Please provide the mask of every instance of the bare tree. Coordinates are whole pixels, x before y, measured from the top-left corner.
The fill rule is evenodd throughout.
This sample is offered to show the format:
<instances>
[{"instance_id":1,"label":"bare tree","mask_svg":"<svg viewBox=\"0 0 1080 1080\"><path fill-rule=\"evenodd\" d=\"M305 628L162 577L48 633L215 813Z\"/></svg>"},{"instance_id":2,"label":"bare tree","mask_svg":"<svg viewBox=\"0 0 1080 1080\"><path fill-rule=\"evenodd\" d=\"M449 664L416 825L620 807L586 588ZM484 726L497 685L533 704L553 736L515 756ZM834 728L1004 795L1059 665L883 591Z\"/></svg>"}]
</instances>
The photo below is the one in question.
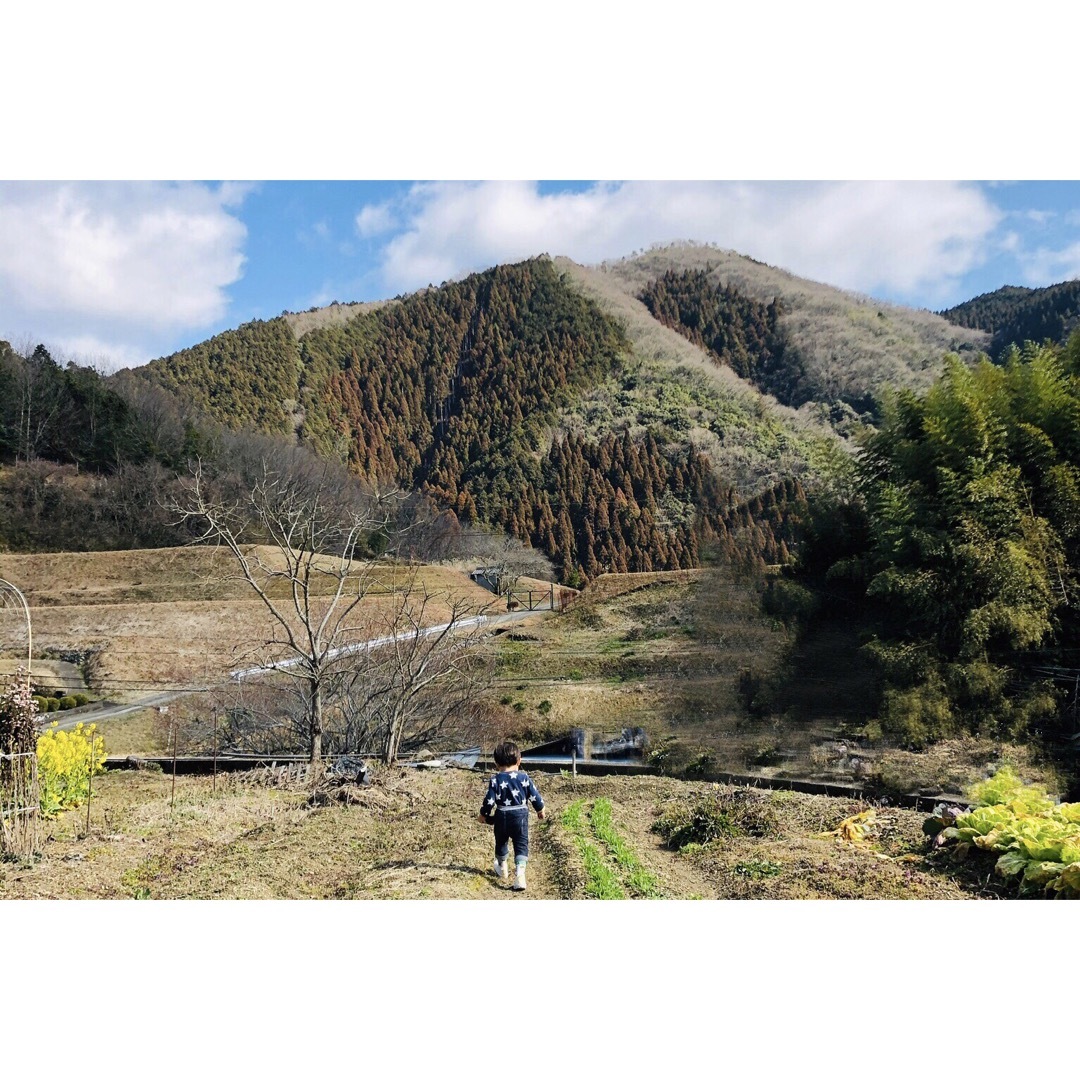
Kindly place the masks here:
<instances>
[{"instance_id":1,"label":"bare tree","mask_svg":"<svg viewBox=\"0 0 1080 1080\"><path fill-rule=\"evenodd\" d=\"M342 469L301 452L275 448L251 469L251 441L242 441L229 462L229 474L217 482L197 466L174 508L182 522L201 524L200 542L219 542L230 551L244 580L269 613L273 633L249 652L251 666L233 673L241 693L224 711L226 731L256 749L276 748L296 737L307 746L313 773L325 752L336 750L374 752L391 764L402 750L430 744L472 713L491 669L476 649L486 621L471 600L435 597L417 583L416 570L385 564L372 553L394 543L396 498L368 491Z\"/></svg>"},{"instance_id":2,"label":"bare tree","mask_svg":"<svg viewBox=\"0 0 1080 1080\"><path fill-rule=\"evenodd\" d=\"M196 522L203 526L199 541L221 543L230 551L244 580L269 614L273 632L256 650L257 665L244 674L276 669L297 681L305 704L306 741L313 772L323 756L324 694L349 647L361 640L358 607L378 582L374 559L369 554L371 537L387 528L392 517L387 499L364 489L344 471L299 452L273 460L263 455L254 473L233 498L218 489L199 463L181 496L172 506L182 523Z\"/></svg>"},{"instance_id":3,"label":"bare tree","mask_svg":"<svg viewBox=\"0 0 1080 1080\"><path fill-rule=\"evenodd\" d=\"M477 528L463 529L458 542L459 556L473 559L478 565L488 570L497 583L498 591L502 592L515 586L522 576L534 577L547 581L554 581L555 573L550 559L540 551L527 545L517 538L504 533Z\"/></svg>"},{"instance_id":4,"label":"bare tree","mask_svg":"<svg viewBox=\"0 0 1080 1080\"><path fill-rule=\"evenodd\" d=\"M385 632L377 637L343 680L336 705L346 739L356 750L376 750L385 764L392 764L400 752L419 748L467 728L492 675L492 659L476 647L485 633L485 616L471 614L463 600L452 602L449 615L436 616L437 623L428 617L430 595L404 592L395 608L384 617Z\"/></svg>"}]
</instances>

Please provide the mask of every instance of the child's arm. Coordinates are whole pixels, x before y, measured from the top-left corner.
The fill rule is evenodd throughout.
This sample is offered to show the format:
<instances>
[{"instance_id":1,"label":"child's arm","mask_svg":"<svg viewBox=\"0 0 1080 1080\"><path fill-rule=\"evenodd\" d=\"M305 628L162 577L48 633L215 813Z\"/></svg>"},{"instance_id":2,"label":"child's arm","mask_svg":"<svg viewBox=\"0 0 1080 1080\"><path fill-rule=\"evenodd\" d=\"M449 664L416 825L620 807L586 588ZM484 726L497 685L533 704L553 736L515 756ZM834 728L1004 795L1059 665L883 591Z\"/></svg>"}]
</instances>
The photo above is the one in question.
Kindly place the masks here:
<instances>
[{"instance_id":1,"label":"child's arm","mask_svg":"<svg viewBox=\"0 0 1080 1080\"><path fill-rule=\"evenodd\" d=\"M487 825L492 825L494 821L496 802L496 781L494 777L491 780L480 809L478 817L480 822Z\"/></svg>"},{"instance_id":2,"label":"child's arm","mask_svg":"<svg viewBox=\"0 0 1080 1080\"><path fill-rule=\"evenodd\" d=\"M531 777L528 779L528 788L527 792L528 798L536 811L539 819L544 819L544 801Z\"/></svg>"}]
</instances>

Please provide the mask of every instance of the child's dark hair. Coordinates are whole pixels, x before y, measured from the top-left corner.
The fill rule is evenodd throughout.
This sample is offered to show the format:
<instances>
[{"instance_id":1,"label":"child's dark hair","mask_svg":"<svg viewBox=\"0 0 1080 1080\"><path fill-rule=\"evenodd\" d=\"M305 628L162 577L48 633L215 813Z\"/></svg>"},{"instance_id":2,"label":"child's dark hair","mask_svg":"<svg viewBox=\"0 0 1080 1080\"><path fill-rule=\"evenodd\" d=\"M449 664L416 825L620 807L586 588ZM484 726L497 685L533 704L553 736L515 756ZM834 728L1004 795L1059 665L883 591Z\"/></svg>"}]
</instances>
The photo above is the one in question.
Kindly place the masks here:
<instances>
[{"instance_id":1,"label":"child's dark hair","mask_svg":"<svg viewBox=\"0 0 1080 1080\"><path fill-rule=\"evenodd\" d=\"M495 764L501 767L513 765L517 763L520 757L520 752L516 743L508 740L500 743L495 746L493 753Z\"/></svg>"}]
</instances>

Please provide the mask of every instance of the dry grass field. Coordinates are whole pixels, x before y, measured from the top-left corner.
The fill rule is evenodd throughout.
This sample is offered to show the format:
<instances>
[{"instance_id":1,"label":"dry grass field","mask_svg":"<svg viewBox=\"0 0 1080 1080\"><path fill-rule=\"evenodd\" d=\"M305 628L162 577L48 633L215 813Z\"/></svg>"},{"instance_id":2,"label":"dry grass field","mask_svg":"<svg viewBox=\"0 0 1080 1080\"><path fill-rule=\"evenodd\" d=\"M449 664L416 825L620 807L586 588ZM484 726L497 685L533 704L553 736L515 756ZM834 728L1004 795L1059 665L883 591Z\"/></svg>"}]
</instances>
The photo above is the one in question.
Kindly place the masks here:
<instances>
[{"instance_id":1,"label":"dry grass field","mask_svg":"<svg viewBox=\"0 0 1080 1080\"><path fill-rule=\"evenodd\" d=\"M826 682L793 683L786 674L794 643L786 630L760 616L754 587L708 570L684 572L601 576L559 616L537 614L499 631L487 646L493 651L496 678L487 696L492 735L507 733L527 747L559 737L572 728L615 733L624 728L645 728L652 761L670 775L702 779L718 773L827 780L853 785L874 778L889 792L961 792L1002 759L1058 790L1057 778L1027 750L970 739L918 755L864 745L850 738L850 703L865 694L864 676L846 661L808 653L801 666L829 674ZM232 671L255 663L253 650L272 630L266 611L235 578L223 552L207 549L170 549L155 551L0 557L0 577L19 582L31 603L36 657L99 650L94 666L95 696L122 703L144 702L165 691L221 684ZM377 636L405 581L433 596L424 615L429 624L445 620L454 597L480 611L494 598L458 571L437 567L417 567L407 580L403 568L378 568L384 589L365 600L364 615ZM206 693L172 698L167 717L150 707L102 720L93 712L71 717L98 722L110 756L163 755L169 750L172 727L211 708ZM748 671L789 689L775 711L755 716L748 714L744 682ZM22 616L10 606L0 611L0 644L6 665L16 664L26 642Z\"/></svg>"},{"instance_id":2,"label":"dry grass field","mask_svg":"<svg viewBox=\"0 0 1080 1080\"><path fill-rule=\"evenodd\" d=\"M97 779L88 834L84 810L70 811L48 827L43 857L31 864L0 863L0 899L480 899L484 900L589 899L604 874L625 895L660 899L813 898L951 899L996 894L973 874L958 873L941 852L933 853L921 831L922 814L898 809L881 810L866 841L855 843L827 834L865 806L857 802L783 792L768 792L653 777L572 778L555 774L534 774L548 805L548 821L532 820L528 892L517 895L491 874L491 831L474 819L485 781L479 773L453 769L439 772L377 771L371 787L335 789L343 800L266 782L273 774L217 777L177 776L174 798L171 775L140 771L113 771ZM700 802L729 810L735 823L732 833L675 851L652 828L661 816ZM597 806L606 801L618 850L597 833ZM580 834L569 823L575 812L585 824Z\"/></svg>"},{"instance_id":3,"label":"dry grass field","mask_svg":"<svg viewBox=\"0 0 1080 1080\"><path fill-rule=\"evenodd\" d=\"M654 759L668 775L628 777L536 773L550 811L546 822L533 821L528 893L519 897L490 874L491 832L474 820L484 777L476 771L373 767L374 784L361 788L324 778L315 788L280 769L209 776L177 775L153 770L111 770L96 779L89 814L81 807L47 823L43 856L29 863L0 862L0 898L461 899L720 898L959 898L997 895L993 882L931 850L921 831L923 813L856 800L712 783L709 771L748 771L763 734L799 752L777 764L756 766L758 776L821 772L829 763L812 758L829 741L795 717L750 720L739 702L739 672L748 657L779 664L787 642L784 633L760 619L749 587L703 572L601 577L560 616L532 615L492 638L498 676L491 693L491 732L508 732L527 744L578 726L604 731L640 725L649 732ZM44 642L106 640L112 664L148 685L220 673L236 660L235 638L260 626L251 601L168 600L108 603L134 586L132 569L172 556L131 552L126 576L105 558L111 579L85 582L99 603L35 605L34 619ZM144 710L103 723L107 751L113 756L162 754L168 747L168 724L188 706L178 698L165 718ZM980 775L993 758L974 745L961 755L942 753L931 762L937 780L961 785ZM428 585L487 602L466 577L428 569ZM835 832L847 818L870 810L874 819L864 840L852 841ZM710 828L674 837L657 829L680 816ZM920 761L897 761L904 783L918 783ZM183 586L182 557L163 589ZM7 556L3 573L26 568Z\"/></svg>"},{"instance_id":4,"label":"dry grass field","mask_svg":"<svg viewBox=\"0 0 1080 1080\"><path fill-rule=\"evenodd\" d=\"M248 662L253 650L269 639L272 629L268 611L238 574L230 555L221 548L179 548L135 551L0 556L0 577L15 583L24 593L31 608L35 656L99 650L98 690L120 701L129 690L169 689L218 681ZM358 624L369 623L375 637L404 592L427 599L424 622L433 625L445 620L457 600L476 613L490 605L494 597L460 573L440 567L379 565L364 569L366 596ZM0 652L11 659L25 649L25 631L21 613L9 606L0 613ZM276 553L266 548L262 556L272 562ZM283 584L270 589L272 595L282 596Z\"/></svg>"},{"instance_id":5,"label":"dry grass field","mask_svg":"<svg viewBox=\"0 0 1080 1080\"><path fill-rule=\"evenodd\" d=\"M744 772L748 755L762 736L755 725L749 725L739 693L740 673L753 663L762 668L777 664L787 639L783 631L773 627L758 613L756 592L742 583L710 577L707 571L679 571L648 574L602 575L590 584L564 615L519 628L501 638L497 656L500 702L516 716L525 737L544 738L574 727L617 730L623 727L644 727L655 750L666 747L666 757L675 768L704 753L711 753L714 768ZM711 596L719 603L698 603Z\"/></svg>"}]
</instances>

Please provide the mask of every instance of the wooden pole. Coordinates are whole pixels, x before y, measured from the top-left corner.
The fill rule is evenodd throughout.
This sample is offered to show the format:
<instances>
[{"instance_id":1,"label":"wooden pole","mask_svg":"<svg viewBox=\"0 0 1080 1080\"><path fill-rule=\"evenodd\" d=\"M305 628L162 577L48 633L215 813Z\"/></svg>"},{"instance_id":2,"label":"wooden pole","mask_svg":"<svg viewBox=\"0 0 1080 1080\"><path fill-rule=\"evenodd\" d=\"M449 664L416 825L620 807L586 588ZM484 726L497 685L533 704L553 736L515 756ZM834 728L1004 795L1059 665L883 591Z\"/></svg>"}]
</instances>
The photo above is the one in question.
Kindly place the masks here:
<instances>
[{"instance_id":1,"label":"wooden pole","mask_svg":"<svg viewBox=\"0 0 1080 1080\"><path fill-rule=\"evenodd\" d=\"M94 745L93 734L90 737L90 748L88 774L87 810L86 819L86 836L89 837L90 830L92 787L92 780L94 768Z\"/></svg>"},{"instance_id":2,"label":"wooden pole","mask_svg":"<svg viewBox=\"0 0 1080 1080\"><path fill-rule=\"evenodd\" d=\"M212 792L216 794L217 760L218 750L217 709L215 705L212 712L213 722L213 771Z\"/></svg>"},{"instance_id":3,"label":"wooden pole","mask_svg":"<svg viewBox=\"0 0 1080 1080\"><path fill-rule=\"evenodd\" d=\"M171 723L172 739L172 786L170 808L174 810L175 800L176 772L176 725L174 719Z\"/></svg>"}]
</instances>

